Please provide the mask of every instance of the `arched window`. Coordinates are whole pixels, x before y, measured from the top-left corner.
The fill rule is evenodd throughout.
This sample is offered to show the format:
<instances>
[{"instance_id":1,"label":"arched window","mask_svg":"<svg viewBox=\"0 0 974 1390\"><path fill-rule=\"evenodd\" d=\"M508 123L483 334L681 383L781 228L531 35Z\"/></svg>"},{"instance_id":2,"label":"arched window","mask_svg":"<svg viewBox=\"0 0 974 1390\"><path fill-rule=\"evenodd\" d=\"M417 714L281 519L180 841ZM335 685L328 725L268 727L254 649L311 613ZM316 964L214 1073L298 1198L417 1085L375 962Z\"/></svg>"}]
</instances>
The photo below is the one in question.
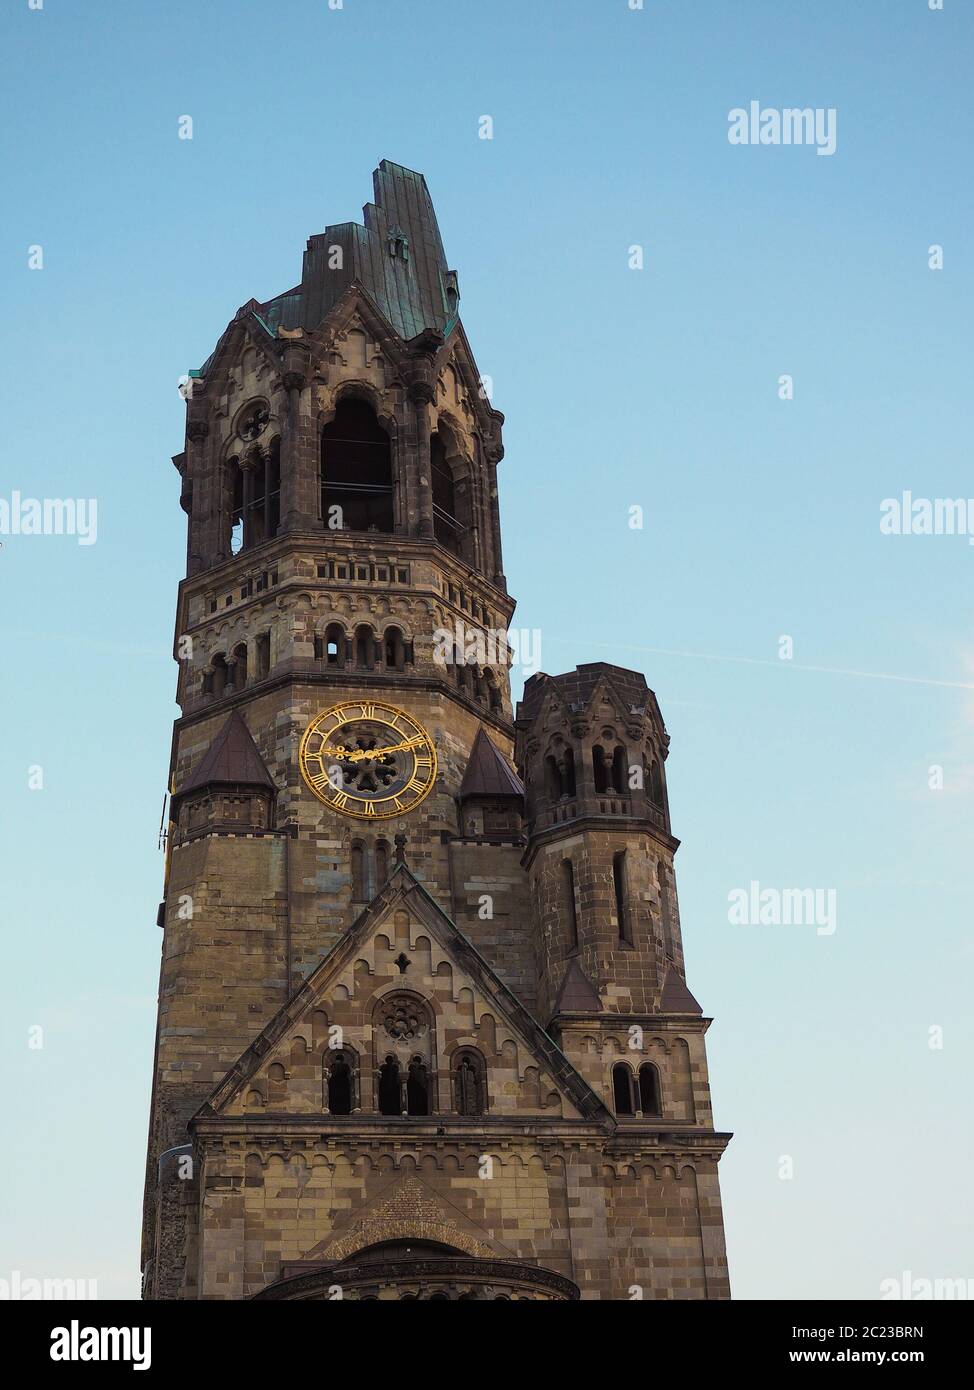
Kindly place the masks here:
<instances>
[{"instance_id":1,"label":"arched window","mask_svg":"<svg viewBox=\"0 0 974 1390\"><path fill-rule=\"evenodd\" d=\"M272 538L279 530L281 480L280 439L275 437L265 449L254 448L243 458L233 457L228 464L228 484L230 519L230 550L233 554Z\"/></svg>"},{"instance_id":2,"label":"arched window","mask_svg":"<svg viewBox=\"0 0 974 1390\"><path fill-rule=\"evenodd\" d=\"M562 871L566 917L569 927L569 950L575 950L578 946L578 932L574 872L571 860L566 859L562 861Z\"/></svg>"},{"instance_id":3,"label":"arched window","mask_svg":"<svg viewBox=\"0 0 974 1390\"><path fill-rule=\"evenodd\" d=\"M614 854L612 864L614 894L618 928L618 937L621 942L632 943L632 932L627 900L626 881L626 851L621 851Z\"/></svg>"},{"instance_id":4,"label":"arched window","mask_svg":"<svg viewBox=\"0 0 974 1390\"><path fill-rule=\"evenodd\" d=\"M630 1067L624 1063L616 1063L612 1069L613 1098L615 1113L619 1115L635 1115L634 1080Z\"/></svg>"},{"instance_id":5,"label":"arched window","mask_svg":"<svg viewBox=\"0 0 974 1390\"><path fill-rule=\"evenodd\" d=\"M576 793L575 763L573 751L570 747L566 747L561 769L562 779L562 795L568 797L574 797Z\"/></svg>"},{"instance_id":6,"label":"arched window","mask_svg":"<svg viewBox=\"0 0 974 1390\"><path fill-rule=\"evenodd\" d=\"M244 541L244 481L240 461L236 456L227 461L227 489L229 497L230 526L229 547L231 555L235 555L243 549Z\"/></svg>"},{"instance_id":7,"label":"arched window","mask_svg":"<svg viewBox=\"0 0 974 1390\"><path fill-rule=\"evenodd\" d=\"M321 496L322 518L326 528L391 533L394 529L392 458L389 437L378 421L372 408L362 400L346 397L338 405L334 419L323 429L321 439Z\"/></svg>"},{"instance_id":8,"label":"arched window","mask_svg":"<svg viewBox=\"0 0 974 1390\"><path fill-rule=\"evenodd\" d=\"M374 665L374 657L375 641L373 633L369 626L363 624L356 628L354 642L355 666L366 669L372 669Z\"/></svg>"},{"instance_id":9,"label":"arched window","mask_svg":"<svg viewBox=\"0 0 974 1390\"><path fill-rule=\"evenodd\" d=\"M486 1068L482 1056L473 1049L466 1048L457 1052L453 1057L452 1073L454 1108L459 1115L478 1116L486 1114Z\"/></svg>"},{"instance_id":10,"label":"arched window","mask_svg":"<svg viewBox=\"0 0 974 1390\"><path fill-rule=\"evenodd\" d=\"M352 885L352 902L364 902L366 898L366 887L364 846L361 841L353 841L351 847L350 854Z\"/></svg>"},{"instance_id":11,"label":"arched window","mask_svg":"<svg viewBox=\"0 0 974 1390\"><path fill-rule=\"evenodd\" d=\"M592 755L595 790L597 794L607 793L609 789L609 772L606 764L605 753L601 745L597 744L593 748Z\"/></svg>"},{"instance_id":12,"label":"arched window","mask_svg":"<svg viewBox=\"0 0 974 1390\"><path fill-rule=\"evenodd\" d=\"M280 513L280 439L274 439L268 448L254 458L253 467L252 497L244 517L244 529L245 545L258 544L274 536L278 529Z\"/></svg>"},{"instance_id":13,"label":"arched window","mask_svg":"<svg viewBox=\"0 0 974 1390\"><path fill-rule=\"evenodd\" d=\"M431 472L434 536L441 544L454 553L460 554L462 528L457 516L456 488L452 468L446 457L446 452L442 435L438 430L430 438L430 466Z\"/></svg>"},{"instance_id":14,"label":"arched window","mask_svg":"<svg viewBox=\"0 0 974 1390\"><path fill-rule=\"evenodd\" d=\"M661 810L664 805L663 788L661 772L659 763L654 757L650 770L650 785L649 789L651 802Z\"/></svg>"},{"instance_id":15,"label":"arched window","mask_svg":"<svg viewBox=\"0 0 974 1390\"><path fill-rule=\"evenodd\" d=\"M426 1115L430 1114L428 1070L421 1056L415 1056L409 1063L406 1085L407 1101L407 1115Z\"/></svg>"},{"instance_id":16,"label":"arched window","mask_svg":"<svg viewBox=\"0 0 974 1390\"><path fill-rule=\"evenodd\" d=\"M488 667L484 673L487 686L489 708L493 711L499 710L502 706L502 698L495 673Z\"/></svg>"},{"instance_id":17,"label":"arched window","mask_svg":"<svg viewBox=\"0 0 974 1390\"><path fill-rule=\"evenodd\" d=\"M247 684L248 674L248 655L246 643L241 643L232 652L233 663L232 668L233 684L238 690Z\"/></svg>"},{"instance_id":18,"label":"arched window","mask_svg":"<svg viewBox=\"0 0 974 1390\"><path fill-rule=\"evenodd\" d=\"M219 698L224 694L227 686L228 678L227 663L223 654L219 653L212 658L212 691L215 697Z\"/></svg>"},{"instance_id":19,"label":"arched window","mask_svg":"<svg viewBox=\"0 0 974 1390\"><path fill-rule=\"evenodd\" d=\"M324 643L324 658L327 664L340 668L344 667L346 660L346 637L344 629L340 624L332 623L326 629Z\"/></svg>"},{"instance_id":20,"label":"arched window","mask_svg":"<svg viewBox=\"0 0 974 1390\"><path fill-rule=\"evenodd\" d=\"M383 888L389 877L390 851L389 843L384 839L376 840L375 851L376 873L376 890Z\"/></svg>"},{"instance_id":21,"label":"arched window","mask_svg":"<svg viewBox=\"0 0 974 1390\"><path fill-rule=\"evenodd\" d=\"M574 755L571 748L560 737L556 735L545 761L546 788L550 799L558 799L575 796L576 791Z\"/></svg>"},{"instance_id":22,"label":"arched window","mask_svg":"<svg viewBox=\"0 0 974 1390\"><path fill-rule=\"evenodd\" d=\"M405 645L402 632L398 627L390 627L384 633L383 644L384 664L388 669L402 670L405 663Z\"/></svg>"},{"instance_id":23,"label":"arched window","mask_svg":"<svg viewBox=\"0 0 974 1390\"><path fill-rule=\"evenodd\" d=\"M375 1002L372 1014L373 1046L380 1091L385 1097L385 1104L392 1108L394 1082L398 1089L398 1098L395 1108L381 1109L384 1114L424 1115L432 1113L434 1106L433 1079L436 1075L434 1014L429 1001L407 990L397 990L383 996Z\"/></svg>"},{"instance_id":24,"label":"arched window","mask_svg":"<svg viewBox=\"0 0 974 1390\"><path fill-rule=\"evenodd\" d=\"M399 1063L394 1056L388 1055L379 1070L378 1100L379 1104L379 1113L386 1116L400 1115L402 1111L401 1089Z\"/></svg>"},{"instance_id":25,"label":"arched window","mask_svg":"<svg viewBox=\"0 0 974 1390\"><path fill-rule=\"evenodd\" d=\"M658 1116L662 1114L660 1079L658 1069L655 1064L648 1062L641 1065L639 1072L639 1093L640 1103L639 1108L644 1116Z\"/></svg>"},{"instance_id":26,"label":"arched window","mask_svg":"<svg viewBox=\"0 0 974 1390\"><path fill-rule=\"evenodd\" d=\"M256 678L261 679L269 675L270 667L270 632L257 635L255 647L256 657Z\"/></svg>"},{"instance_id":27,"label":"arched window","mask_svg":"<svg viewBox=\"0 0 974 1390\"><path fill-rule=\"evenodd\" d=\"M357 329L352 329L347 333L345 348L346 361L349 366L359 368L365 368L367 364L367 341L365 333Z\"/></svg>"},{"instance_id":28,"label":"arched window","mask_svg":"<svg viewBox=\"0 0 974 1390\"><path fill-rule=\"evenodd\" d=\"M338 1051L333 1054L328 1073L327 1093L329 1113L335 1115L352 1114L353 1074L346 1055L343 1051Z\"/></svg>"}]
</instances>

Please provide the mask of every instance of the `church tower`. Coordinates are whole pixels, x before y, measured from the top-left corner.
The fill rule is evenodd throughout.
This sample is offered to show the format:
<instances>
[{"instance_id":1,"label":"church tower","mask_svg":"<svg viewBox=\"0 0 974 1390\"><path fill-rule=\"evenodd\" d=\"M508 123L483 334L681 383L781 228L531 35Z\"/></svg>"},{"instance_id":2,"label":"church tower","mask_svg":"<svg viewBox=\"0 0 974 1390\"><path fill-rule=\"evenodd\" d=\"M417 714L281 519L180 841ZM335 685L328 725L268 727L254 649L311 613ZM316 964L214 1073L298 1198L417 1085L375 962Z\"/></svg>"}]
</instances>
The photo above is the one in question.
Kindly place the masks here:
<instances>
[{"instance_id":1,"label":"church tower","mask_svg":"<svg viewBox=\"0 0 974 1390\"><path fill-rule=\"evenodd\" d=\"M459 317L458 274L448 267L424 178L383 160L362 223L338 224L309 239L299 285L265 304L250 299L235 315L206 364L188 377L185 451L175 457L188 524L187 573L179 588L175 636L180 714L174 726L159 999L143 1226L143 1294L150 1299L685 1299L729 1296L716 1165L730 1136L713 1131L701 1010L685 981L664 770L668 739L655 698L639 674L600 664L529 680L514 718L506 636L514 611L503 572L497 485L503 416L490 405Z\"/></svg>"}]
</instances>

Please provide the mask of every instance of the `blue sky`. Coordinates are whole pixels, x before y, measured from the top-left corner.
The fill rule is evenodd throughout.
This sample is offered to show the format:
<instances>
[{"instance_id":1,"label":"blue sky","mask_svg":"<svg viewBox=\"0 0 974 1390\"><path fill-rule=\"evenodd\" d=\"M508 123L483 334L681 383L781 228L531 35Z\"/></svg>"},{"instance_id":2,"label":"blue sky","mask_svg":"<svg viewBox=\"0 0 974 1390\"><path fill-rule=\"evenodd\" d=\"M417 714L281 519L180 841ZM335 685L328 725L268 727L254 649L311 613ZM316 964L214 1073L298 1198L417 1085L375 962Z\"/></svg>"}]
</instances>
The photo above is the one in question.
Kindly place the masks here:
<instances>
[{"instance_id":1,"label":"blue sky","mask_svg":"<svg viewBox=\"0 0 974 1390\"><path fill-rule=\"evenodd\" d=\"M541 628L546 671L600 659L646 671L672 735L668 777L689 981L707 1013L717 1125L737 1133L721 1167L732 1284L737 1297L877 1297L884 1278L971 1276L969 1077L974 733L973 552L965 536L881 536L879 503L908 489L925 498L971 497L971 11L960 0L793 4L602 0L344 0L124 3L9 0L0 23L5 59L2 367L7 388L0 495L98 498L98 543L83 548L70 537L1 537L3 646L0 849L3 891L2 1048L6 1119L0 1273L97 1278L101 1296L137 1296L141 1190L159 946L155 917L163 870L156 843L175 707L170 635L186 539L171 456L183 447L179 374L202 363L238 306L295 284L307 235L359 215L380 157L423 171L434 199L469 338L507 419L501 485L506 569L522 626ZM837 151L728 144L728 112L755 99L765 107L836 108ZM729 925L728 893L749 883L837 891L837 928ZM928 269L929 245L944 246L944 270ZM794 377L794 400L778 399L780 375ZM645 508L644 529L628 529L630 506ZM480 116L493 116L494 140L478 139ZM44 1027L44 1048L27 1048L30 1026ZM644 270L628 268L632 245L644 247ZM944 790L929 789L930 766L943 767ZM39 245L44 269L28 270L28 247ZM781 636L793 638L793 661L778 660ZM195 138L176 138L188 113Z\"/></svg>"}]
</instances>

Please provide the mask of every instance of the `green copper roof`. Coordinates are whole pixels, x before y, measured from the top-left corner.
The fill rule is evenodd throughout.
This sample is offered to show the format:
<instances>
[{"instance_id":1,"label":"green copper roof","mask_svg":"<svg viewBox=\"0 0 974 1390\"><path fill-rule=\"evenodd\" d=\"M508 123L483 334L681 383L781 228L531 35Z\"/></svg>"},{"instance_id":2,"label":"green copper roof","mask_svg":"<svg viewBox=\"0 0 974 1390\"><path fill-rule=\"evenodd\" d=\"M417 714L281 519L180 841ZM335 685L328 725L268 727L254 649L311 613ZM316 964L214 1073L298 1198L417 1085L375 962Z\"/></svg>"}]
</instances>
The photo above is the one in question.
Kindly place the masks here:
<instances>
[{"instance_id":1,"label":"green copper roof","mask_svg":"<svg viewBox=\"0 0 974 1390\"><path fill-rule=\"evenodd\" d=\"M383 159L373 176L374 200L363 208L364 224L346 223L332 225L308 240L300 285L261 306L259 316L272 335L280 328L314 330L352 282L359 281L398 334L407 341L428 328L446 336L456 322L457 294L447 264L432 202L423 175ZM341 248L340 266L336 266L335 246Z\"/></svg>"}]
</instances>

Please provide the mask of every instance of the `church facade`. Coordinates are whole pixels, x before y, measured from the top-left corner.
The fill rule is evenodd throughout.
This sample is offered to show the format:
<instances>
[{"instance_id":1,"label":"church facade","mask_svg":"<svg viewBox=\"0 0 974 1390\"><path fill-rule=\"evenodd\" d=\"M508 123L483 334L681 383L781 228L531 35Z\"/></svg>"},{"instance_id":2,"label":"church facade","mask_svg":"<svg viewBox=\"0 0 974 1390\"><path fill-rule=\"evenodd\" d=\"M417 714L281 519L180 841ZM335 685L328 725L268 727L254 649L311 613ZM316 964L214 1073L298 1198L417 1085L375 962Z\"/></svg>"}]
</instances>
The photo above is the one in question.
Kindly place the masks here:
<instances>
[{"instance_id":1,"label":"church facade","mask_svg":"<svg viewBox=\"0 0 974 1390\"><path fill-rule=\"evenodd\" d=\"M335 224L308 241L300 284L269 302L244 304L187 387L186 449L175 458L188 525L187 573L179 588L175 636L180 714L174 726L160 983L143 1224L143 1286L146 1299L717 1299L729 1297L717 1164L730 1136L713 1129L705 1047L708 1022L685 980L665 772L668 738L656 699L641 674L601 663L531 677L513 709L506 641L514 609L503 572L497 481L503 419L487 399L459 314L459 279L448 267L424 178L383 160L362 223Z\"/></svg>"}]
</instances>

